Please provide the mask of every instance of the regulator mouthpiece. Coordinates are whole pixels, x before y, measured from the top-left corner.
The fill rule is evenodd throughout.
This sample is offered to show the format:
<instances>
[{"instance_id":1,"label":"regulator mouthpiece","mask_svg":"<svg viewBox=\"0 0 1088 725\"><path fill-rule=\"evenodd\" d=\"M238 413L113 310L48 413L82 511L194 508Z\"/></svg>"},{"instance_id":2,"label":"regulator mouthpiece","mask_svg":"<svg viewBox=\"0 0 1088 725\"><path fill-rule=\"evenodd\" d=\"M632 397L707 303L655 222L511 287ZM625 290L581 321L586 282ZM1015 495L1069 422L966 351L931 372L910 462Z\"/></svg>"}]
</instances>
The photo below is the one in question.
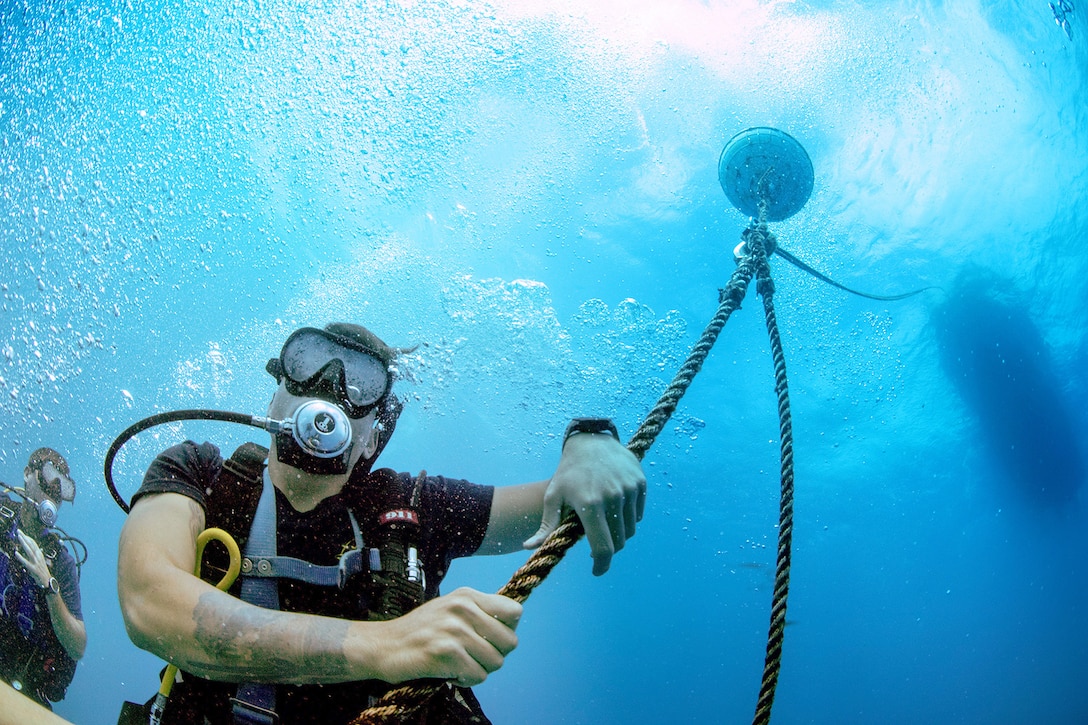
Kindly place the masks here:
<instances>
[{"instance_id":1,"label":"regulator mouthpiece","mask_svg":"<svg viewBox=\"0 0 1088 725\"><path fill-rule=\"evenodd\" d=\"M299 406L293 418L282 421L283 430L290 432L296 443L309 455L324 459L334 458L342 454L350 447L352 440L352 429L346 413L336 406L328 402L320 400L311 400Z\"/></svg>"},{"instance_id":2,"label":"regulator mouthpiece","mask_svg":"<svg viewBox=\"0 0 1088 725\"><path fill-rule=\"evenodd\" d=\"M282 421L258 416L251 417L246 423L272 432L276 445L276 457L281 462L307 472L317 474L346 474L352 456L353 434L350 415L339 405L319 399L312 399L299 406L293 416ZM376 448L367 457L357 457L353 471L368 473L393 433L402 405L395 396L390 395L379 401L376 429L378 433Z\"/></svg>"},{"instance_id":3,"label":"regulator mouthpiece","mask_svg":"<svg viewBox=\"0 0 1088 725\"><path fill-rule=\"evenodd\" d=\"M309 400L298 407L292 417L279 421L266 418L254 417L253 423L275 434L277 456L281 462L304 471L317 474L337 474L346 472L353 436L349 418L341 408L329 402L321 400Z\"/></svg>"},{"instance_id":4,"label":"regulator mouthpiece","mask_svg":"<svg viewBox=\"0 0 1088 725\"><path fill-rule=\"evenodd\" d=\"M35 504L39 520L46 528L51 528L56 525L58 518L58 510L56 505L49 499L45 499Z\"/></svg>"},{"instance_id":5,"label":"regulator mouthpiece","mask_svg":"<svg viewBox=\"0 0 1088 725\"><path fill-rule=\"evenodd\" d=\"M48 498L43 498L40 502L26 494L25 490L21 488L15 488L0 482L0 488L21 498L26 505L32 507L39 522L46 528L54 528L58 519L58 505Z\"/></svg>"}]
</instances>

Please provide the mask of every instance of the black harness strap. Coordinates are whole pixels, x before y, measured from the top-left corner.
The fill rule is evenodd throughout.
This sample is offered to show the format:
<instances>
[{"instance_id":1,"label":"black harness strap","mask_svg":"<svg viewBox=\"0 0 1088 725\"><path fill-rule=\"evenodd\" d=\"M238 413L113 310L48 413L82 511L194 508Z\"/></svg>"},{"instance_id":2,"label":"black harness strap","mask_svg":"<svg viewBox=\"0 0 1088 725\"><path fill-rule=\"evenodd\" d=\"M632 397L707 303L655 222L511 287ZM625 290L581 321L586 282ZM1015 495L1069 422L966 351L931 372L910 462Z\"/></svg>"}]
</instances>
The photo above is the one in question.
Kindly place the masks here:
<instances>
[{"instance_id":1,"label":"black harness strap","mask_svg":"<svg viewBox=\"0 0 1088 725\"><path fill-rule=\"evenodd\" d=\"M208 503L208 526L216 525L231 533L235 537L240 549L244 551L250 528L261 495L264 466L269 452L267 448L251 442L247 442L238 447L229 459L224 460L220 478L221 485L217 486L216 494Z\"/></svg>"}]
</instances>

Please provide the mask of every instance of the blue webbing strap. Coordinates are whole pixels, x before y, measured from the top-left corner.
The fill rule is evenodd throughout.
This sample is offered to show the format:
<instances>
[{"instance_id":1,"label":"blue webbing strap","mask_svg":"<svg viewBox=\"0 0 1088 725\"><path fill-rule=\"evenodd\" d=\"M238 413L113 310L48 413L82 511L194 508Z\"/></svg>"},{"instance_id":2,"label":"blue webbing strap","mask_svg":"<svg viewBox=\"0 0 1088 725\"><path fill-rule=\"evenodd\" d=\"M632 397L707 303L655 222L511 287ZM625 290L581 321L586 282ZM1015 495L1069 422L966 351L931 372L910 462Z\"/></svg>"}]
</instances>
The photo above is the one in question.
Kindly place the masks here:
<instances>
[{"instance_id":1,"label":"blue webbing strap","mask_svg":"<svg viewBox=\"0 0 1088 725\"><path fill-rule=\"evenodd\" d=\"M249 539L246 546L246 558L252 562L275 556L277 551L276 534L276 495L266 468L263 475L263 488L251 527ZM276 698L275 686L267 683L244 682L239 685L236 695L232 700L235 725L278 725L279 719L275 712ZM278 579L261 577L245 573L242 580L241 599L248 603L270 609L279 610Z\"/></svg>"},{"instance_id":2,"label":"blue webbing strap","mask_svg":"<svg viewBox=\"0 0 1088 725\"><path fill-rule=\"evenodd\" d=\"M362 551L358 549L345 553L337 565L317 565L297 558L281 556L266 556L252 557L247 546L247 555L253 567L247 576L257 578L289 578L310 584L330 587L337 586L342 588L348 577L361 572L363 568Z\"/></svg>"},{"instance_id":3,"label":"blue webbing strap","mask_svg":"<svg viewBox=\"0 0 1088 725\"><path fill-rule=\"evenodd\" d=\"M276 499L275 492L266 469L264 473L262 493L252 522L244 559L241 597L244 602L279 611L278 578L290 578L317 585L343 587L349 577L362 571L364 545L358 524L352 512L348 511L357 549L348 552L342 556L338 565L320 566L300 559L277 556L276 511ZM274 710L276 698L275 685L248 682L239 685L236 695L232 700L235 725L278 725L279 719Z\"/></svg>"}]
</instances>

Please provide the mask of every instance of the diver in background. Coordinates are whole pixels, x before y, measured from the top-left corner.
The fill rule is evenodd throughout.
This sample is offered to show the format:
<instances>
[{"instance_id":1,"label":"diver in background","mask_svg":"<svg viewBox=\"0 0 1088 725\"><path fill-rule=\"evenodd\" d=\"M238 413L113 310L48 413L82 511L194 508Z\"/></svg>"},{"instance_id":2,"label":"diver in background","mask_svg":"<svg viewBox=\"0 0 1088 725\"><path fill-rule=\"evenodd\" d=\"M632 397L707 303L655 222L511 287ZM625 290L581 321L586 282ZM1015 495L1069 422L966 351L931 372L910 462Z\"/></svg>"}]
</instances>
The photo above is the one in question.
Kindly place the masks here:
<instances>
[{"instance_id":1,"label":"diver in background","mask_svg":"<svg viewBox=\"0 0 1088 725\"><path fill-rule=\"evenodd\" d=\"M82 619L78 572L75 560L52 528L56 525L58 509L63 501L73 502L76 491L67 461L52 448L39 448L32 453L24 470L24 487L22 491L4 486L18 497L0 494L0 666L0 676L15 689L48 708L51 702L62 700L73 677L77 661L83 656L86 644L86 630Z\"/></svg>"},{"instance_id":2,"label":"diver in background","mask_svg":"<svg viewBox=\"0 0 1088 725\"><path fill-rule=\"evenodd\" d=\"M621 444L609 419L577 418L567 428L557 469L549 480L495 488L453 479L370 469L391 435L401 406L392 392L396 351L360 325L334 322L323 329L302 328L292 333L266 368L278 382L267 415L283 425L268 450L246 443L225 463L216 446L188 441L163 451L148 469L120 536L118 592L128 632L134 643L181 668L169 702L146 703L139 712L122 713L122 722L146 722L165 711L162 723L266 723L338 725L349 722L394 684L425 677L452 681L418 723L488 723L470 688L499 668L518 642L514 631L523 607L509 598L465 588L440 597L439 585L454 558L478 554L500 554L537 547L559 522L563 508L575 509L584 525L598 575L607 571L612 557L634 533L645 507L646 479L635 456ZM213 546L204 551L203 580L193 575L197 534L213 526L227 530L245 550L240 581L227 594L212 586L227 566Z\"/></svg>"}]
</instances>

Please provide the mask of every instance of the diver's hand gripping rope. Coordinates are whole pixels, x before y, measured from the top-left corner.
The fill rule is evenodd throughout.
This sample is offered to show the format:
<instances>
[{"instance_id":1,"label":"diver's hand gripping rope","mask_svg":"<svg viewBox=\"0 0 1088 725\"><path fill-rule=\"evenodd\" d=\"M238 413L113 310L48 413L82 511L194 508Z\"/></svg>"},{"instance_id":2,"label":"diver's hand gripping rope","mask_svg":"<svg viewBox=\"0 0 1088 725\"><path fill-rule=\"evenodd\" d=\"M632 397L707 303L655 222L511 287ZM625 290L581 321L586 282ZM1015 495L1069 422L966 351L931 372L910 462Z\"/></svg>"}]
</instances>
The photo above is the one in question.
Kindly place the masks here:
<instances>
[{"instance_id":1,"label":"diver's hand gripping rope","mask_svg":"<svg viewBox=\"0 0 1088 725\"><path fill-rule=\"evenodd\" d=\"M226 591L232 586L240 571L241 565L240 549L232 536L221 528L209 528L199 534L196 543L196 561L194 571L195 576L200 577L204 549L212 539L221 542L228 550L230 563L227 571L215 587L222 591ZM150 725L160 725L178 670L176 665L168 664L161 681L160 687L150 711Z\"/></svg>"},{"instance_id":2,"label":"diver's hand gripping rope","mask_svg":"<svg viewBox=\"0 0 1088 725\"><path fill-rule=\"evenodd\" d=\"M762 219L744 232L749 249L740 260L727 286L719 292L719 308L671 382L626 446L641 460L665 425L698 372L732 313L740 307L753 276L757 276L757 290L763 298L775 369L782 440L782 488L776 580L764 672L754 723L761 725L768 722L779 671L788 591L792 529L793 483L792 431L783 354L773 307L773 287L764 243L770 235ZM522 603L551 572L566 553L584 534L583 526L574 511L567 511L558 526L498 593ZM350 725L378 725L388 722L407 722L443 689L453 686L448 682L416 681L390 690L373 706L362 712Z\"/></svg>"}]
</instances>

